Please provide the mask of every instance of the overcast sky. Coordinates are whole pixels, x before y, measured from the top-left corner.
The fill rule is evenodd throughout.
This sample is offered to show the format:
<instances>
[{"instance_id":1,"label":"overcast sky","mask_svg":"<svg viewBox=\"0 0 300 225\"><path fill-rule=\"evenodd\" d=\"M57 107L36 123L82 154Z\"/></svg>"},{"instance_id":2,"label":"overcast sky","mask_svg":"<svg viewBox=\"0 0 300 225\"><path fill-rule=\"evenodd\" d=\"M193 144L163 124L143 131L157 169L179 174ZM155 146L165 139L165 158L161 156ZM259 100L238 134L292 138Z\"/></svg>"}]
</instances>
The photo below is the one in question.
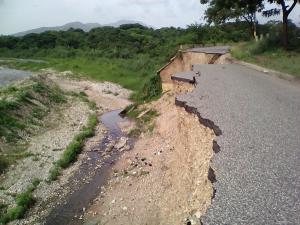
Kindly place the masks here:
<instances>
[{"instance_id":1,"label":"overcast sky","mask_svg":"<svg viewBox=\"0 0 300 225\"><path fill-rule=\"evenodd\" d=\"M0 0L0 34L11 34L26 30L44 26L56 26L75 21L85 22L96 22L102 24L114 22L121 20L136 20L157 28L167 26L184 27L189 24L203 22L205 7L198 2L201 0ZM298 5L291 16L296 23L300 26L300 6Z\"/></svg>"}]
</instances>

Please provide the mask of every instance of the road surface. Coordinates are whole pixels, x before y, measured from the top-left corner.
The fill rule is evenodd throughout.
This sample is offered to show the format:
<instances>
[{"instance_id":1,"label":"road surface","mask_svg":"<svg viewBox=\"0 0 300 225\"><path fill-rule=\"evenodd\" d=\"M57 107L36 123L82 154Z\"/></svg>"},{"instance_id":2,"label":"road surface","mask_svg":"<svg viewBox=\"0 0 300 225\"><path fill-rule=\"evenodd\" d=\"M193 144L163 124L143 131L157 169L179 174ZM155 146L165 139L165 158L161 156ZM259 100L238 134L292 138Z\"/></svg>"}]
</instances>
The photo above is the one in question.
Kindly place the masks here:
<instances>
[{"instance_id":1,"label":"road surface","mask_svg":"<svg viewBox=\"0 0 300 225\"><path fill-rule=\"evenodd\" d=\"M222 134L216 138L221 151L213 156L212 167L215 171L217 181L214 184L216 194L208 211L202 219L203 224L219 225L223 224L232 225L238 224L253 225L300 224L300 86L278 78L238 65L199 65L194 68L201 72L201 76L197 78L197 88L191 93L177 97L177 101L185 104L190 108L194 108L204 119L208 119L221 129Z\"/></svg>"}]
</instances>

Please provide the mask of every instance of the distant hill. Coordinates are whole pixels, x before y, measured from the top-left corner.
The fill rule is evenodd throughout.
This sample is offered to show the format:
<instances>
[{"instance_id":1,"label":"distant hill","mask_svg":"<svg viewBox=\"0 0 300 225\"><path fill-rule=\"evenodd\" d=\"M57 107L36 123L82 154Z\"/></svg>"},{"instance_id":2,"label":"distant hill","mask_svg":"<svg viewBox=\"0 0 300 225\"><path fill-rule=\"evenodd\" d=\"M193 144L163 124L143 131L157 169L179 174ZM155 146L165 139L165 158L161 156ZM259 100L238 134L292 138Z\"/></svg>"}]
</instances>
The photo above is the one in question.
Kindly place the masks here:
<instances>
[{"instance_id":1,"label":"distant hill","mask_svg":"<svg viewBox=\"0 0 300 225\"><path fill-rule=\"evenodd\" d=\"M134 24L138 23L145 26L148 26L140 22L129 20L121 20L114 23L105 24L93 23L89 23L73 22L65 24L66 25L51 27L42 27L25 31L13 34L11 35L19 37L22 36L32 33L36 33L38 34L47 31L66 31L70 29L71 28L77 29L81 29L86 32L89 32L91 29L99 27L107 26L118 27L124 24Z\"/></svg>"}]
</instances>

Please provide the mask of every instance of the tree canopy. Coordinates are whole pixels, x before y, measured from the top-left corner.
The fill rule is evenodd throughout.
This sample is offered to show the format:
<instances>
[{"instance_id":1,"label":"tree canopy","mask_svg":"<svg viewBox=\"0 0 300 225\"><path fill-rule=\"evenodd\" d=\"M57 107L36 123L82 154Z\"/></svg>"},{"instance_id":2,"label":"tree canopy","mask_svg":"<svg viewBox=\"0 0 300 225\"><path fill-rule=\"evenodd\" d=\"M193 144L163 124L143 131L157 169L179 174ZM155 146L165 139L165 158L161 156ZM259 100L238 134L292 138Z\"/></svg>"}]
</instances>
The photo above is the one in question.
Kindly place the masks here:
<instances>
[{"instance_id":1,"label":"tree canopy","mask_svg":"<svg viewBox=\"0 0 300 225\"><path fill-rule=\"evenodd\" d=\"M209 3L209 7L206 11L206 18L209 23L221 24L233 19L238 20L243 20L247 22L250 30L254 37L256 37L256 12L263 9L263 0L250 0L246 1L242 0L200 0L201 4L205 4Z\"/></svg>"},{"instance_id":2,"label":"tree canopy","mask_svg":"<svg viewBox=\"0 0 300 225\"><path fill-rule=\"evenodd\" d=\"M200 1L201 4L209 4L209 6L205 13L208 23L212 23L219 24L234 19L239 20L241 19L247 21L247 22L255 37L256 35L256 23L257 25L256 16L256 12L263 12L263 15L267 17L279 14L282 10L283 20L282 18L283 27L282 38L284 47L287 47L288 43L288 17L289 15L295 7L297 3L300 3L300 0L267 0L267 2L262 0L201 0ZM263 10L266 3L281 5L281 11L275 7L267 10ZM291 5L287 4L291 1Z\"/></svg>"},{"instance_id":3,"label":"tree canopy","mask_svg":"<svg viewBox=\"0 0 300 225\"><path fill-rule=\"evenodd\" d=\"M97 57L118 58L131 58L135 55L140 54L145 54L151 57L169 57L175 53L177 48L181 45L198 44L224 42L245 41L249 40L249 34L244 32L246 24L242 23L229 23L222 25L222 29L218 29L207 25L199 25L195 24L190 26L186 29L172 27L168 28L155 29L142 26L138 24L133 24L123 25L118 28L110 27L101 27L93 29L89 32L85 32L79 29L71 29L67 31L49 31L39 34L29 34L22 37L4 36L0 36L0 56L25 57L31 56L68 57L76 55L88 55Z\"/></svg>"},{"instance_id":4,"label":"tree canopy","mask_svg":"<svg viewBox=\"0 0 300 225\"><path fill-rule=\"evenodd\" d=\"M289 25L288 18L290 14L294 9L298 2L299 4L300 2L300 0L268 0L268 2L272 4L276 4L281 6L281 11L275 8L270 9L263 12L263 15L268 17L270 16L277 15L281 12L282 12L282 19L283 29L282 42L285 48L287 48L289 43L288 33L288 27ZM290 2L292 2L291 6L287 4Z\"/></svg>"}]
</instances>

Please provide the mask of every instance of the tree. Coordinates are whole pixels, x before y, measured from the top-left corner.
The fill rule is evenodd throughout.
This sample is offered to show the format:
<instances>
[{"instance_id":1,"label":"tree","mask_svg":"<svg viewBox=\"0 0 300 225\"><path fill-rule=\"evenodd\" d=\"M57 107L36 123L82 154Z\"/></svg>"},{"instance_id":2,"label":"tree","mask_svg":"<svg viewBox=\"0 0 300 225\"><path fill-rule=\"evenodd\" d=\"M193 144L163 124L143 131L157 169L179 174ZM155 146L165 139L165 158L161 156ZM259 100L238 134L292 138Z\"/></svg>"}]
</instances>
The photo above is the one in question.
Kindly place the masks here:
<instances>
[{"instance_id":1,"label":"tree","mask_svg":"<svg viewBox=\"0 0 300 225\"><path fill-rule=\"evenodd\" d=\"M286 3L291 1L289 0L268 0L269 3L275 3L280 5L281 7L282 13L283 35L282 39L284 47L287 48L288 48L289 41L288 34L288 17L295 7L297 3L300 3L300 0L291 0L293 3L290 6ZM263 12L263 15L269 17L269 16L278 15L280 12L280 10L273 8L274 9L267 10Z\"/></svg>"},{"instance_id":2,"label":"tree","mask_svg":"<svg viewBox=\"0 0 300 225\"><path fill-rule=\"evenodd\" d=\"M225 0L227 1L221 0L200 0L200 4L205 4L209 3L209 6L205 13L207 19L209 23L222 24L231 19L242 20L246 21L248 24L251 32L256 39L257 33L256 25L257 23L256 16L256 12L263 10L263 0Z\"/></svg>"}]
</instances>

